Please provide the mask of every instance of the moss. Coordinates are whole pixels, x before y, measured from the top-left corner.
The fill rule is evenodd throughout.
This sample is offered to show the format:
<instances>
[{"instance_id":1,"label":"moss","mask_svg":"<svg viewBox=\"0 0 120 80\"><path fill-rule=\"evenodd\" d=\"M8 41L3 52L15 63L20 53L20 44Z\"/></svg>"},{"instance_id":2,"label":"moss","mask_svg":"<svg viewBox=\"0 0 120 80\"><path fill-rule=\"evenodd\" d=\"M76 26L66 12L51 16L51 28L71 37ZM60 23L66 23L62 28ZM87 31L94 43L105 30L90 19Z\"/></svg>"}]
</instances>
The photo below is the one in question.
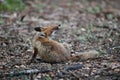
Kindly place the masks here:
<instances>
[{"instance_id":1,"label":"moss","mask_svg":"<svg viewBox=\"0 0 120 80\"><path fill-rule=\"evenodd\" d=\"M21 1L23 0L7 0L0 2L0 10L3 11L14 11L23 10L25 6L25 4Z\"/></svg>"}]
</instances>

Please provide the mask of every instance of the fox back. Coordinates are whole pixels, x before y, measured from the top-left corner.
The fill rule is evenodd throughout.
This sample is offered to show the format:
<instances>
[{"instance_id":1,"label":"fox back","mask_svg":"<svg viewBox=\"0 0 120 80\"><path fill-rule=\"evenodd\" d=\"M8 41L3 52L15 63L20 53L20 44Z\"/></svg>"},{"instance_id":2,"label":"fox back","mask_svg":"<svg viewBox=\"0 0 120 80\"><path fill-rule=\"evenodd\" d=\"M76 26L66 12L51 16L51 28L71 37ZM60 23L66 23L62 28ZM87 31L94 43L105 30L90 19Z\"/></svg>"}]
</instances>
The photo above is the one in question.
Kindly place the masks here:
<instances>
[{"instance_id":1,"label":"fox back","mask_svg":"<svg viewBox=\"0 0 120 80\"><path fill-rule=\"evenodd\" d=\"M64 46L64 45L58 42L53 40L49 40L49 39L39 35L39 36L36 42L35 41L35 46L38 50L38 54L43 61L52 63L59 62L63 62L68 61L70 57L70 53L69 52Z\"/></svg>"},{"instance_id":2,"label":"fox back","mask_svg":"<svg viewBox=\"0 0 120 80\"><path fill-rule=\"evenodd\" d=\"M61 62L69 61L70 60L75 61L81 59L86 59L84 60L91 58L96 58L96 55L98 55L98 52L96 51L83 52L82 54L74 55L76 56L71 56L70 51L70 47L69 49L68 45L60 43L54 40L52 40L48 38L52 33L53 31L58 29L59 26L50 26L46 27L37 27L36 26L35 31L39 32L34 36L32 43L34 48L34 53L32 57L32 58L29 63L31 63L33 61L37 54L40 56L41 60L45 61L46 62L52 63Z\"/></svg>"}]
</instances>

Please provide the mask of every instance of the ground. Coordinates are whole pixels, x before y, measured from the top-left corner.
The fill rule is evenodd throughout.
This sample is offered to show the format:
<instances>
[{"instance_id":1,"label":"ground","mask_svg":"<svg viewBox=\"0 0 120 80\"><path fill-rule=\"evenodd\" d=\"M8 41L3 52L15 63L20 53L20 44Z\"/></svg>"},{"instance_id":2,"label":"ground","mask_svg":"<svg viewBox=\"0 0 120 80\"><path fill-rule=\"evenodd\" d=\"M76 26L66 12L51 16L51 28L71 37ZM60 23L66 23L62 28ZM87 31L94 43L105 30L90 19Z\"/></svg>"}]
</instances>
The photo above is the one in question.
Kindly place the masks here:
<instances>
[{"instance_id":1,"label":"ground","mask_svg":"<svg viewBox=\"0 0 120 80\"><path fill-rule=\"evenodd\" d=\"M29 80L30 78L36 80L120 80L120 25L120 11L119 0L105 0L107 1L102 0L98 1L99 0L74 0L76 1L70 0L53 0L49 1L45 0L28 0L24 3L26 4L26 8L22 11L12 12L1 12L0 19L0 53L0 73L5 73L13 71L20 71L30 69L38 69L43 70L52 69L52 71L44 73L42 73L31 75L24 75L17 77L1 77L1 79L6 80ZM37 61L29 65L25 64L31 57L33 53L33 50L31 42L32 38L35 33L34 28L39 26L42 27L47 26L53 24L61 24L61 29L55 33L52 38L62 43L63 42L70 44L71 52L73 54L86 51L86 50L90 50L94 49L100 52L102 54L99 58L82 61L73 62L61 63L52 64L43 62ZM64 69L68 66L75 65L77 64L85 66L81 68L76 70L66 70Z\"/></svg>"}]
</instances>

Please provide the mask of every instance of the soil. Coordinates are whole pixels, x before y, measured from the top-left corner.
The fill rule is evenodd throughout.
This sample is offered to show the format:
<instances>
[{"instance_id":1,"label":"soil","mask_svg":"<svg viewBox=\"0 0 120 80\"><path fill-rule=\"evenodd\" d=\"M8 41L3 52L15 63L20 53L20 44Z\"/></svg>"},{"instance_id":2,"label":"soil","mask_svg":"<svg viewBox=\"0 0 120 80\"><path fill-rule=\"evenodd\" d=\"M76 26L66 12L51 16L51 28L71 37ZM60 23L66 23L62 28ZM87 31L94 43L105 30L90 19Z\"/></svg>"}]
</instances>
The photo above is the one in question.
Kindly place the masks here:
<instances>
[{"instance_id":1,"label":"soil","mask_svg":"<svg viewBox=\"0 0 120 80\"><path fill-rule=\"evenodd\" d=\"M0 74L12 72L12 71L19 72L25 70L37 69L42 70L52 69L53 70L45 73L39 73L31 75L26 75L10 77L4 76L6 77L1 77L0 76L1 80L57 80L120 80L120 25L120 11L119 0L99 0L101 1L95 0L50 0L52 1L46 0L29 0L25 1L26 6L25 10L21 11L13 12L1 12L0 20ZM39 26L42 27L47 26L52 24L61 24L61 29L56 32L55 35L52 35L52 38L62 43L63 42L68 43L71 49L71 54L74 54L88 50L92 50L93 49L98 50L101 54L100 58L86 60L84 61L69 62L65 63L59 63L53 64L42 62L37 57L36 61L29 65L25 64L31 57L33 53L33 48L31 42L32 38L36 32L35 33L34 28ZM66 70L66 67L73 65L77 65L77 64L85 66L75 70Z\"/></svg>"}]
</instances>

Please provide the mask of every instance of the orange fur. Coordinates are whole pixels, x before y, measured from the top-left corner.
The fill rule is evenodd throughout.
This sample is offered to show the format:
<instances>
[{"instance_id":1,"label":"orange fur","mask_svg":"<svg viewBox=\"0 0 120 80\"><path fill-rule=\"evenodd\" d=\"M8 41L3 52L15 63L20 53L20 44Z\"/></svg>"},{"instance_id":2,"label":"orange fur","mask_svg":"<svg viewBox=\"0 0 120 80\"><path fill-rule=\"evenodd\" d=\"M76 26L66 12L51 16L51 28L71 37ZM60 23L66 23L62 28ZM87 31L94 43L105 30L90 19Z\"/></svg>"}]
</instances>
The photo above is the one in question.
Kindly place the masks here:
<instances>
[{"instance_id":1,"label":"orange fur","mask_svg":"<svg viewBox=\"0 0 120 80\"><path fill-rule=\"evenodd\" d=\"M40 38L39 36L40 36L39 33L36 33L36 35L34 36L33 40L32 40L33 48L34 48L34 54L32 56L31 60L27 63L30 64L34 59L37 55L38 54L40 49L42 49L42 47L41 46L39 46L39 48L36 46L41 45L42 42L45 42L46 40L44 39L41 40L39 39ZM60 25L51 25L46 27L37 27L35 28L35 31L40 32L40 33L44 33L46 38L48 38L52 33L54 30L58 30L59 29ZM39 41L40 40L40 41Z\"/></svg>"},{"instance_id":2,"label":"orange fur","mask_svg":"<svg viewBox=\"0 0 120 80\"><path fill-rule=\"evenodd\" d=\"M60 25L49 25L51 26L43 27L36 27L35 29L36 31L44 33L46 38L50 36L54 30L58 30L60 27Z\"/></svg>"},{"instance_id":3,"label":"orange fur","mask_svg":"<svg viewBox=\"0 0 120 80\"><path fill-rule=\"evenodd\" d=\"M64 46L64 45L58 42L53 40L49 40L49 39L39 35L39 36L36 40L34 44L38 51L38 53L40 57L43 61L53 63L57 62L61 62L68 61L70 57L70 53L69 52Z\"/></svg>"},{"instance_id":4,"label":"orange fur","mask_svg":"<svg viewBox=\"0 0 120 80\"><path fill-rule=\"evenodd\" d=\"M58 29L56 27L58 26L50 26L48 27L40 28L40 30L38 26L37 31L39 31L34 37L32 42L34 49L34 53L32 57L32 58L29 63L31 63L33 61L37 54L38 54L43 61L52 63L61 62L69 61L70 60L75 61L80 59L85 60L83 59L96 58L98 56L98 52L94 50L83 52L80 54L73 56L71 56L70 51L70 50L67 45L66 47L65 45L54 40L49 40L49 38L48 38L54 30Z\"/></svg>"}]
</instances>

